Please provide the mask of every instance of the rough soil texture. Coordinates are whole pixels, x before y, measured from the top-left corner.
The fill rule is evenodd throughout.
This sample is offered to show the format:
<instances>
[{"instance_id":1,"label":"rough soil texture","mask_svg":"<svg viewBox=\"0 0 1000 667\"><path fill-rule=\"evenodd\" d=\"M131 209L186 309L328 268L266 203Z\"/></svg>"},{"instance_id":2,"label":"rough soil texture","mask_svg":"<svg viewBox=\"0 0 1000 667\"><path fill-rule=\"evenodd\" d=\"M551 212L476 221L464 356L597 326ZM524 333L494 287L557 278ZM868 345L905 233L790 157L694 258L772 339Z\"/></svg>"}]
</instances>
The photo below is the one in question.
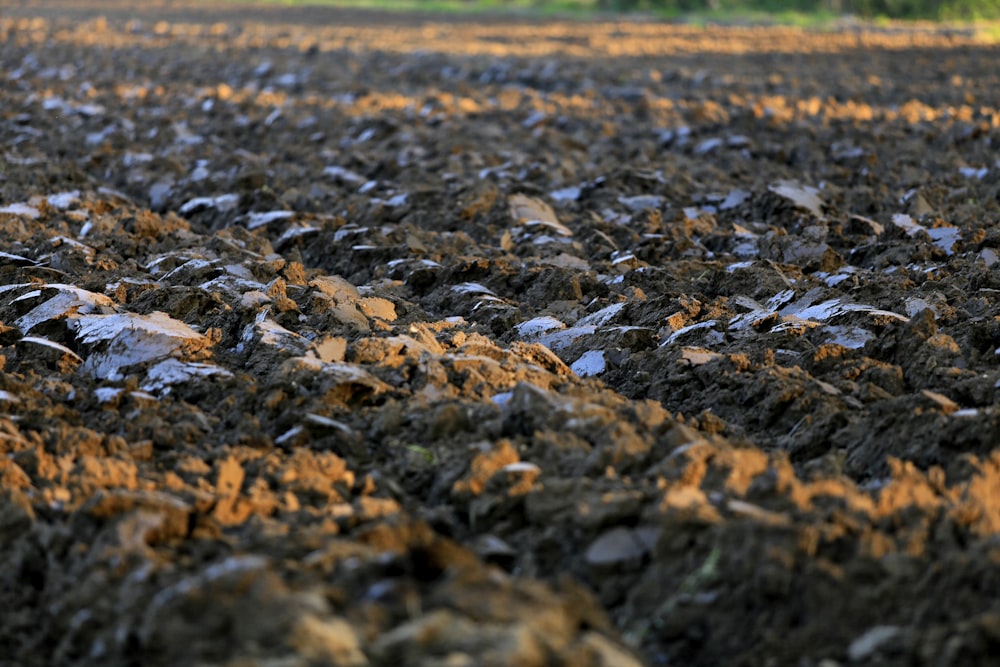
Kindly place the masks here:
<instances>
[{"instance_id":1,"label":"rough soil texture","mask_svg":"<svg viewBox=\"0 0 1000 667\"><path fill-rule=\"evenodd\" d=\"M958 31L903 29L698 28L648 23L573 23L394 16L325 10L2 1L0 17L0 662L4 665L797 665L979 665L1000 650L1000 409L1000 230L1000 51Z\"/></svg>"}]
</instances>

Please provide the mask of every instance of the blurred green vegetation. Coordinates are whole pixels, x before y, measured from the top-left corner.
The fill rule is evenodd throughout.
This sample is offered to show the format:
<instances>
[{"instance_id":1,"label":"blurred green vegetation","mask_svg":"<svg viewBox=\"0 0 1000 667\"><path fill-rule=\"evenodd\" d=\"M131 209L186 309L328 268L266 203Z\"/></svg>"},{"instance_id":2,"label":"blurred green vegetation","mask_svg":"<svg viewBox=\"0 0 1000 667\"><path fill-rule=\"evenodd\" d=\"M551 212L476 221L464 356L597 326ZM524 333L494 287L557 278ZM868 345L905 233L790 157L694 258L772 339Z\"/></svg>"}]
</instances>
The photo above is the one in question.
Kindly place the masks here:
<instances>
[{"instance_id":1,"label":"blurred green vegetation","mask_svg":"<svg viewBox=\"0 0 1000 667\"><path fill-rule=\"evenodd\" d=\"M834 15L850 14L865 18L935 19L940 20L970 20L1000 17L1000 0L594 0L599 9L620 11L643 10L661 10L676 14L711 12L762 12L776 14L790 12L794 13Z\"/></svg>"}]
</instances>

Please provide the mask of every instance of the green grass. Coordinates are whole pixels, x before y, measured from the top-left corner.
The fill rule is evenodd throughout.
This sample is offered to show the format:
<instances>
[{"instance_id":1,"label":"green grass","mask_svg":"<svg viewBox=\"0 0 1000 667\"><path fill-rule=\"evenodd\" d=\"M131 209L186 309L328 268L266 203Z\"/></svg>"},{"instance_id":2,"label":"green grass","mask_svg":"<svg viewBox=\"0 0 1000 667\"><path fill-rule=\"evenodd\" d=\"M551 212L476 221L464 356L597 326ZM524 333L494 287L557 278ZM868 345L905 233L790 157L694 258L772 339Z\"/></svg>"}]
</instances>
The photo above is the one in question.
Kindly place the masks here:
<instances>
[{"instance_id":1,"label":"green grass","mask_svg":"<svg viewBox=\"0 0 1000 667\"><path fill-rule=\"evenodd\" d=\"M407 445L406 449L421 458L427 463L432 464L436 460L433 452L427 448L417 445Z\"/></svg>"},{"instance_id":2,"label":"green grass","mask_svg":"<svg viewBox=\"0 0 1000 667\"><path fill-rule=\"evenodd\" d=\"M982 23L976 26L976 36L977 40L985 44L994 45L1000 44L1000 22L996 21L986 23Z\"/></svg>"}]
</instances>

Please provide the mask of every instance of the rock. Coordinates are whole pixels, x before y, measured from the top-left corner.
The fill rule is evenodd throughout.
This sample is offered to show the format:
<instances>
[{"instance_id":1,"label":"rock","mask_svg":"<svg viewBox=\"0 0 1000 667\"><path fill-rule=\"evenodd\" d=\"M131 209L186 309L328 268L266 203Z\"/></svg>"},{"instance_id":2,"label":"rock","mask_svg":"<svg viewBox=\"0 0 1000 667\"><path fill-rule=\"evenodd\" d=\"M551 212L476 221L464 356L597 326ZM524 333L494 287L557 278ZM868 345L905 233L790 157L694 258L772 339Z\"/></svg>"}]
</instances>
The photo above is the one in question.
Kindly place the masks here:
<instances>
[{"instance_id":1,"label":"rock","mask_svg":"<svg viewBox=\"0 0 1000 667\"><path fill-rule=\"evenodd\" d=\"M768 187L768 190L790 201L796 206L809 212L818 218L822 218L824 203L819 196L819 190L810 186L805 186L795 181L780 181Z\"/></svg>"},{"instance_id":2,"label":"rock","mask_svg":"<svg viewBox=\"0 0 1000 667\"><path fill-rule=\"evenodd\" d=\"M632 213L638 213L645 210L657 210L661 208L666 201L664 197L656 195L638 195L629 197L619 197L618 202Z\"/></svg>"},{"instance_id":3,"label":"rock","mask_svg":"<svg viewBox=\"0 0 1000 667\"><path fill-rule=\"evenodd\" d=\"M508 569L517 560L518 552L512 546L497 536L490 534L487 534L478 536L472 546L472 551L485 562L490 563L494 563Z\"/></svg>"},{"instance_id":4,"label":"rock","mask_svg":"<svg viewBox=\"0 0 1000 667\"><path fill-rule=\"evenodd\" d=\"M852 641L847 650L848 658L853 662L862 662L869 659L883 647L893 642L902 635L902 630L899 626L883 625L871 628Z\"/></svg>"},{"instance_id":5,"label":"rock","mask_svg":"<svg viewBox=\"0 0 1000 667\"><path fill-rule=\"evenodd\" d=\"M636 537L634 530L622 527L618 527L606 531L590 544L585 553L584 559L588 565L598 571L617 570L630 570L639 566L644 558L651 550L651 546Z\"/></svg>"}]
</instances>

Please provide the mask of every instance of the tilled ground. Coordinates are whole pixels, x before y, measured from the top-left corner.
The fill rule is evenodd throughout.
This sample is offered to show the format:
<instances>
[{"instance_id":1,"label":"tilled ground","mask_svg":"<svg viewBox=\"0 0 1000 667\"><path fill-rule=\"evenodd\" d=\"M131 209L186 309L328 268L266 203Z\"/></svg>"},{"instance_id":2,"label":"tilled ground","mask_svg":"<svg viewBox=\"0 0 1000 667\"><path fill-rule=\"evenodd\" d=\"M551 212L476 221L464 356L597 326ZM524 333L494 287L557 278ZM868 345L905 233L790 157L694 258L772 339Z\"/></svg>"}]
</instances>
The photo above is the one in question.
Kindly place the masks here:
<instances>
[{"instance_id":1,"label":"tilled ground","mask_svg":"<svg viewBox=\"0 0 1000 667\"><path fill-rule=\"evenodd\" d=\"M995 405L1000 377L1000 77L996 50L959 31L846 27L832 31L426 18L314 9L263 8L0 1L0 486L0 665L695 665L980 664L1000 649L1000 412Z\"/></svg>"}]
</instances>

